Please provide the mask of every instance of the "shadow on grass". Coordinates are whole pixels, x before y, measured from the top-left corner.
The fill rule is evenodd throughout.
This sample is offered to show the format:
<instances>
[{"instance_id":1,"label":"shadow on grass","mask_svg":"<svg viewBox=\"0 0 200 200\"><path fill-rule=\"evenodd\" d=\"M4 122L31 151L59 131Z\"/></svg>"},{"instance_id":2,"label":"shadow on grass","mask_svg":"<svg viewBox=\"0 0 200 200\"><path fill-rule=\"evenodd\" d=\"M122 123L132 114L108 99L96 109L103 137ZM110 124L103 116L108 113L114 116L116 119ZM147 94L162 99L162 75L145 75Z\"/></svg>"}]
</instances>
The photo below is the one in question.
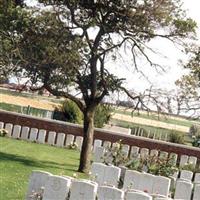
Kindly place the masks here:
<instances>
[{"instance_id":1,"label":"shadow on grass","mask_svg":"<svg viewBox=\"0 0 200 200\"><path fill-rule=\"evenodd\" d=\"M0 152L0 161L17 162L18 162L22 164L31 167L44 168L52 168L65 170L75 172L77 167L77 165L71 164L60 164L55 162L49 161L44 161L34 160L29 157L25 157L13 154L11 154Z\"/></svg>"}]
</instances>

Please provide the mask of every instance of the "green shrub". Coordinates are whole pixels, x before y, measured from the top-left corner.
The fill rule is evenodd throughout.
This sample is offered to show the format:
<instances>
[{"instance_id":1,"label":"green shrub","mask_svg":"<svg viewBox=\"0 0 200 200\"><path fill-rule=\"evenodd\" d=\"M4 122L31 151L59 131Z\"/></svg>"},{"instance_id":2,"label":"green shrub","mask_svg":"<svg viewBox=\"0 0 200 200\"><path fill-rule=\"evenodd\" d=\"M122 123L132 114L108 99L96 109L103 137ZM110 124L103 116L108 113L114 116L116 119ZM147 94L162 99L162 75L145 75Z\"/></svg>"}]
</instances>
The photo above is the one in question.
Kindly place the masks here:
<instances>
[{"instance_id":1,"label":"green shrub","mask_svg":"<svg viewBox=\"0 0 200 200\"><path fill-rule=\"evenodd\" d=\"M114 143L112 147L108 147L102 157L104 163L108 165L112 164L116 166L124 166L128 168L128 169L140 171L140 172L144 171L151 174L164 176L168 177L173 175L178 169L174 164L173 159L174 158L167 158L159 156L153 156L139 157L136 155L131 158L126 157L128 156L123 151L123 145L121 140L118 142Z\"/></svg>"},{"instance_id":2,"label":"green shrub","mask_svg":"<svg viewBox=\"0 0 200 200\"><path fill-rule=\"evenodd\" d=\"M68 122L81 124L82 122L83 117L82 113L78 107L73 101L69 100L65 100L60 107L56 107L54 111L53 118L54 119L60 120L62 121L66 121Z\"/></svg>"},{"instance_id":3,"label":"green shrub","mask_svg":"<svg viewBox=\"0 0 200 200\"><path fill-rule=\"evenodd\" d=\"M116 166L125 165L129 160L124 154L124 152L122 150L122 143L121 143L122 141L121 140L119 141L115 143L114 143L112 147L108 147L105 152L103 156L102 157L104 163L108 165L111 163Z\"/></svg>"},{"instance_id":4,"label":"green shrub","mask_svg":"<svg viewBox=\"0 0 200 200\"><path fill-rule=\"evenodd\" d=\"M68 121L68 122L81 124L83 120L83 115L79 108L78 107L74 102L70 100L65 100L60 107L56 107L54 111L53 118L54 119L60 120L63 121ZM113 110L111 105L104 104L100 104L96 109L95 111L94 122L94 126L100 128L102 128L104 125L105 124L109 122L111 115L111 113Z\"/></svg>"},{"instance_id":5,"label":"green shrub","mask_svg":"<svg viewBox=\"0 0 200 200\"><path fill-rule=\"evenodd\" d=\"M184 134L183 134L176 132L171 132L169 135L169 142L181 144L184 144Z\"/></svg>"},{"instance_id":6,"label":"green shrub","mask_svg":"<svg viewBox=\"0 0 200 200\"><path fill-rule=\"evenodd\" d=\"M4 129L0 129L0 135L1 137L5 137L6 135L7 134L8 134L7 130Z\"/></svg>"},{"instance_id":7,"label":"green shrub","mask_svg":"<svg viewBox=\"0 0 200 200\"><path fill-rule=\"evenodd\" d=\"M67 149L79 150L78 149L78 145L74 142L70 143L67 147Z\"/></svg>"},{"instance_id":8,"label":"green shrub","mask_svg":"<svg viewBox=\"0 0 200 200\"><path fill-rule=\"evenodd\" d=\"M186 170L190 171L195 172L195 166L192 164L185 164L184 166L180 167L180 170Z\"/></svg>"},{"instance_id":9,"label":"green shrub","mask_svg":"<svg viewBox=\"0 0 200 200\"><path fill-rule=\"evenodd\" d=\"M103 124L107 124L109 121L111 117L111 113L113 110L112 106L107 104L101 104L96 108L95 112L94 121L94 126L100 128L101 128L105 125Z\"/></svg>"},{"instance_id":10,"label":"green shrub","mask_svg":"<svg viewBox=\"0 0 200 200\"><path fill-rule=\"evenodd\" d=\"M191 137L193 138L192 145L195 147L200 147L200 135L199 136L195 136Z\"/></svg>"},{"instance_id":11,"label":"green shrub","mask_svg":"<svg viewBox=\"0 0 200 200\"><path fill-rule=\"evenodd\" d=\"M200 136L200 125L192 125L190 128L189 133L191 136Z\"/></svg>"}]
</instances>

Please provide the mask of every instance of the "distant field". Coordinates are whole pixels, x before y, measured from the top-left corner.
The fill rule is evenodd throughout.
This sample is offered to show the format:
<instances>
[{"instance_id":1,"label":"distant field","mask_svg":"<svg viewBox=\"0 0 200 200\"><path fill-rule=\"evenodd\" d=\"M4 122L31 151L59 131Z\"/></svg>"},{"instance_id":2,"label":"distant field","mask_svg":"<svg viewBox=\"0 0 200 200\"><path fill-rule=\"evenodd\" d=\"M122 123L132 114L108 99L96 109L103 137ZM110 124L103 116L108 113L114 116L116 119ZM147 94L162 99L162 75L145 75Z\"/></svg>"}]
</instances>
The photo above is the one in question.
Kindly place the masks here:
<instances>
[{"instance_id":1,"label":"distant field","mask_svg":"<svg viewBox=\"0 0 200 200\"><path fill-rule=\"evenodd\" d=\"M168 123L161 121L155 120L139 117L134 117L136 116L131 117L130 115L127 115L117 113L113 114L112 118L114 119L118 119L118 120L130 122L140 124L144 124L149 126L158 127L166 129L173 130L171 129L183 132L187 132L189 131L189 127L185 126L178 125L170 123Z\"/></svg>"},{"instance_id":2,"label":"distant field","mask_svg":"<svg viewBox=\"0 0 200 200\"><path fill-rule=\"evenodd\" d=\"M48 110L54 110L56 106L60 105L58 103L54 103L50 101L41 99L23 97L21 96L15 96L7 94L1 94L0 102L5 102L5 103L18 105L25 106L30 106L36 108L40 108Z\"/></svg>"},{"instance_id":3,"label":"distant field","mask_svg":"<svg viewBox=\"0 0 200 200\"><path fill-rule=\"evenodd\" d=\"M32 99L45 100L49 102L52 102L58 104L62 101L62 98L57 98L54 96L44 96L33 93L21 92L16 91L12 90L4 89L0 88L0 94L13 95L11 96L23 97Z\"/></svg>"},{"instance_id":4,"label":"distant field","mask_svg":"<svg viewBox=\"0 0 200 200\"><path fill-rule=\"evenodd\" d=\"M189 128L192 124L196 123L198 122L188 120L180 117L161 115L157 116L156 113L151 113L149 114L142 111L141 111L139 115L135 112L132 113L132 110L121 107L118 107L114 112L113 119L115 119L144 125L158 127L171 130L172 129L173 129L184 132L188 132ZM52 111L54 110L56 106L60 105L61 100L63 99L58 99L54 97L47 97L29 93L19 93L19 92L2 89L0 89L0 103L3 102L9 104L13 104L21 106L30 106L34 108L42 109Z\"/></svg>"},{"instance_id":5,"label":"distant field","mask_svg":"<svg viewBox=\"0 0 200 200\"><path fill-rule=\"evenodd\" d=\"M141 112L138 114L137 112L133 112L129 109L130 110L122 109L116 109L115 112L116 113L130 116L135 117L143 118L148 119L150 119L163 122L172 124L181 125L189 127L193 124L196 123L198 123L198 121L194 121L185 119L183 118L166 115L160 114L159 115L154 113L147 113Z\"/></svg>"}]
</instances>

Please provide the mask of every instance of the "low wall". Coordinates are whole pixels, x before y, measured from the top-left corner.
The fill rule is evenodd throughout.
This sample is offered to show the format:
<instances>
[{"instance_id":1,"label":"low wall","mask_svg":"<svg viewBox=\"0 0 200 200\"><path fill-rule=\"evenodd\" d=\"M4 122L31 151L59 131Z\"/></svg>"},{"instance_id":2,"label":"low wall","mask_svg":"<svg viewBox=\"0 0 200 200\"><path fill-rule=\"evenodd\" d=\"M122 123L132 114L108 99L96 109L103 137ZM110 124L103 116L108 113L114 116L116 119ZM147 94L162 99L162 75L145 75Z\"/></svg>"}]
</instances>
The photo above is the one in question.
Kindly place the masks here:
<instances>
[{"instance_id":1,"label":"low wall","mask_svg":"<svg viewBox=\"0 0 200 200\"><path fill-rule=\"evenodd\" d=\"M176 153L179 157L182 155L194 156L198 158L198 163L200 163L200 148L191 147L184 145L175 144L158 140L155 140L137 136L123 134L109 131L101 129L95 129L94 139L99 139L103 141L109 141L113 143L122 139L122 143L132 146L137 146L141 148L147 148L150 150L155 149L166 152L171 153ZM56 133L60 133L71 134L75 136L83 136L83 129L81 125L77 125L73 124L54 120L50 120L39 118L37 118L25 115L9 112L0 110L0 122L6 123L10 123L14 125L27 126L31 128L43 129L47 131L46 140L47 142L48 135L48 131L55 131Z\"/></svg>"}]
</instances>

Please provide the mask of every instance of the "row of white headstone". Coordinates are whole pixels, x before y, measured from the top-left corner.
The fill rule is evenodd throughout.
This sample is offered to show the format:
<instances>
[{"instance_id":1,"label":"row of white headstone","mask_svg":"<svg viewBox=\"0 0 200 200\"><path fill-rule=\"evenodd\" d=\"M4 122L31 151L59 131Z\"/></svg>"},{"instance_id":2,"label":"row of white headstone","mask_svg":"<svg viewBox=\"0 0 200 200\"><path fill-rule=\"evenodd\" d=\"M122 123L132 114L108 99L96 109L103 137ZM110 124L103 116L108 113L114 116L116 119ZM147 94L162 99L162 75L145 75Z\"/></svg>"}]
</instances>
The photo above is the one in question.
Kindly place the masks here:
<instances>
[{"instance_id":1,"label":"row of white headstone","mask_svg":"<svg viewBox=\"0 0 200 200\"><path fill-rule=\"evenodd\" d=\"M78 149L81 149L83 140L83 136L75 136L71 134L57 133L54 131L50 131L49 130L48 135L46 130L42 129L38 130L37 128L30 128L26 126L14 125L10 123L6 123L4 127L4 122L0 122L0 129L4 128L6 129L8 133L8 137L12 137L18 139L28 140L29 141L41 143L45 143L45 140L47 136L47 144L54 145L60 147L66 147L73 143L76 143ZM160 152L156 149L150 150L146 148L140 148L136 146L123 145L123 150L122 148L125 157L129 156L132 158L136 158L139 154L141 157L154 156L158 156L166 157L167 159L168 155L168 152ZM110 147L115 145L115 143L111 144L112 143L108 141L104 141L96 139L94 142L94 161L98 162L102 162L102 156L104 153L106 148ZM197 157L185 155L182 155L180 159L180 166L183 166L187 164L193 165L193 167L195 167L197 163ZM169 157L173 157L173 161L175 165L176 165L178 157L177 154L171 153Z\"/></svg>"},{"instance_id":2,"label":"row of white headstone","mask_svg":"<svg viewBox=\"0 0 200 200\"><path fill-rule=\"evenodd\" d=\"M170 158L170 162L174 163L173 164L173 165L177 165L178 159L178 155L174 153L171 153L169 156L168 152L161 151L154 149L150 150L146 148L140 148L136 146L132 146L131 148L127 145L123 145L122 148L123 153L125 157L136 158L140 157L143 158L150 156L154 157L158 156L164 158ZM94 161L97 162L103 162L103 155L105 154L107 147L111 147L111 143L110 143L106 141L106 143L101 146L100 140L95 140L94 143ZM197 157L185 155L181 155L179 163L179 166L182 167L189 164L190 166L195 167L196 167L197 163Z\"/></svg>"},{"instance_id":3,"label":"row of white headstone","mask_svg":"<svg viewBox=\"0 0 200 200\"><path fill-rule=\"evenodd\" d=\"M156 132L155 130L153 133L150 131L147 132L149 133L144 133L144 129L140 128L136 128L132 133L134 135L144 137L155 139L159 140L168 141L168 133Z\"/></svg>"},{"instance_id":4,"label":"row of white headstone","mask_svg":"<svg viewBox=\"0 0 200 200\"><path fill-rule=\"evenodd\" d=\"M161 196L168 197L170 193L170 188L172 188L176 187L175 194L176 199L182 199L180 198L183 192L183 196L187 199L191 199L189 198L192 194L192 190L190 190L195 184L195 188L194 197L198 196L200 200L200 195L198 192L198 186L196 190L196 185L200 184L200 173L195 173L194 183L191 183L191 178L193 177L187 177L188 174L192 175L190 171L183 170L179 179L176 179L175 183L172 187L171 184L171 178L169 178L161 176L157 176L147 173L141 173L137 171L127 169L123 174L122 176L122 171L123 171L121 167L120 168L115 166L108 166L104 164L100 163L95 163L95 161L92 165L91 171L95 181L100 185L108 185L116 187L118 187L119 179L123 180L123 190L132 189L141 191L145 191L155 196L155 194ZM178 188L184 188L182 187L186 187L186 193L190 192L187 198L187 195Z\"/></svg>"},{"instance_id":5,"label":"row of white headstone","mask_svg":"<svg viewBox=\"0 0 200 200\"><path fill-rule=\"evenodd\" d=\"M144 174L133 171L127 171L125 176L127 180L132 178L133 182L135 179L135 184L130 183L130 187L125 186L122 190L110 185L103 183L87 180L83 180L73 179L72 177L64 176L56 176L51 174L47 172L39 171L33 171L29 180L28 191L26 195L26 200L33 200L38 194L42 193L43 200L67 200L65 199L74 200L135 200L167 200L172 199L167 196L170 182L171 181L164 177L156 177L148 174ZM200 181L194 185L194 191L192 196L193 183L180 179L176 184L175 196L174 199L179 200L200 200ZM141 183L141 177L143 180ZM153 187L149 186L153 184ZM158 193L163 193L162 195ZM112 174L109 175L112 176Z\"/></svg>"},{"instance_id":6,"label":"row of white headstone","mask_svg":"<svg viewBox=\"0 0 200 200\"><path fill-rule=\"evenodd\" d=\"M14 125L10 123L6 123L5 126L5 130L7 130L7 136L10 137L17 139L28 140L26 141L36 142L44 144L46 139L47 131L43 129L38 130L37 128L30 128L26 126ZM76 143L78 149L81 149L83 140L83 137L81 136L76 136L69 134L67 135L63 133L58 133L58 134L54 131L49 131L48 133L47 144L56 146L61 147L69 146L71 144ZM4 128L4 126L3 122L0 122L0 129ZM57 140L56 138L57 135Z\"/></svg>"}]
</instances>

